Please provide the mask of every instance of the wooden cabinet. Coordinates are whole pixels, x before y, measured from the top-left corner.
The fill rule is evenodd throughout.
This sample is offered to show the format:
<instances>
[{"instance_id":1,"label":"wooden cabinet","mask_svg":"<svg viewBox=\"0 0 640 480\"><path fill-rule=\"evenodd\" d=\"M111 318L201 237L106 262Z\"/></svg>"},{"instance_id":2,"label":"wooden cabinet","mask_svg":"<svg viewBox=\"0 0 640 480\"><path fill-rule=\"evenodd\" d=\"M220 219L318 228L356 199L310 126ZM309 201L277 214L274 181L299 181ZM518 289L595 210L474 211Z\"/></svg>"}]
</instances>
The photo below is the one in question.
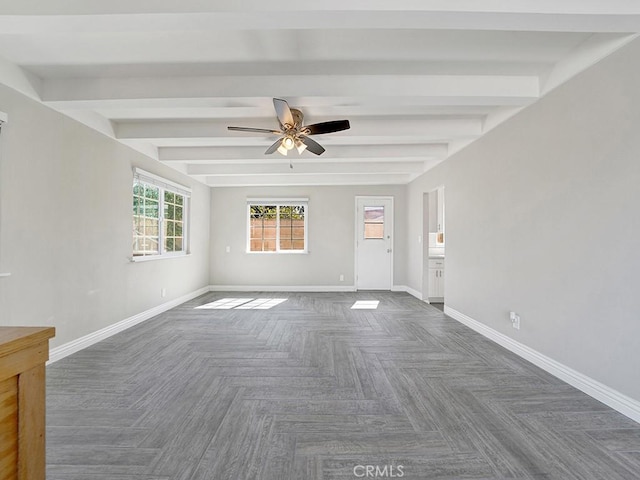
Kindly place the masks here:
<instances>
[{"instance_id":1,"label":"wooden cabinet","mask_svg":"<svg viewBox=\"0 0 640 480\"><path fill-rule=\"evenodd\" d=\"M444 299L444 259L429 259L429 273L428 277L429 285L428 289L429 295L429 301L436 302L442 302Z\"/></svg>"},{"instance_id":2,"label":"wooden cabinet","mask_svg":"<svg viewBox=\"0 0 640 480\"><path fill-rule=\"evenodd\" d=\"M50 327L0 327L0 480L45 480L45 364L49 356L49 339L55 335L55 329Z\"/></svg>"}]
</instances>

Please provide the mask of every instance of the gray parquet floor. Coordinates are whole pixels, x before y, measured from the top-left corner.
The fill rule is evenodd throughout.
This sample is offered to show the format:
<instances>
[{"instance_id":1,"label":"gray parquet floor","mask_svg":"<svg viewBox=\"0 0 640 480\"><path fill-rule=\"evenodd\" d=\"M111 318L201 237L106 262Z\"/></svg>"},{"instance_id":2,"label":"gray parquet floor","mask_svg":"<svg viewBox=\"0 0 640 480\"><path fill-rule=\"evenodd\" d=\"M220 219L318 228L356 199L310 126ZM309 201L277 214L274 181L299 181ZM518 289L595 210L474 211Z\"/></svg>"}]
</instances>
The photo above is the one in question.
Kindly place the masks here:
<instances>
[{"instance_id":1,"label":"gray parquet floor","mask_svg":"<svg viewBox=\"0 0 640 480\"><path fill-rule=\"evenodd\" d=\"M52 480L318 480L366 478L366 466L378 467L378 478L431 479L640 479L640 425L634 422L489 341L430 306L406 294L390 292L241 294L209 293L47 367L47 479ZM225 297L288 298L271 309L197 309L193 308ZM354 300L381 300L377 310L351 310Z\"/></svg>"}]
</instances>

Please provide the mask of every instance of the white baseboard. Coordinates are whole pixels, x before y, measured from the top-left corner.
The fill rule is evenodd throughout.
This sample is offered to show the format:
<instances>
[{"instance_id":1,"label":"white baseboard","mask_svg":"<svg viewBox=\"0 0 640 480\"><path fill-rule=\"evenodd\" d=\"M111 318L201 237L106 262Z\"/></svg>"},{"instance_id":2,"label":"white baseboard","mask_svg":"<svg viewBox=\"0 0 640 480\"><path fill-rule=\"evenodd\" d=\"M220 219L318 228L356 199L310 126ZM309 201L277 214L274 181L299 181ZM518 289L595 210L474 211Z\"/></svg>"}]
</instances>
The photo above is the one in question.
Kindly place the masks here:
<instances>
[{"instance_id":1,"label":"white baseboard","mask_svg":"<svg viewBox=\"0 0 640 480\"><path fill-rule=\"evenodd\" d=\"M210 291L210 287L205 287L198 290L157 306L111 325L50 350L50 357L48 364L53 363L92 345L153 317L169 310L179 305Z\"/></svg>"},{"instance_id":2,"label":"white baseboard","mask_svg":"<svg viewBox=\"0 0 640 480\"><path fill-rule=\"evenodd\" d=\"M391 290L393 292L406 292L420 300L423 300L421 292L418 291L410 287L403 285L394 285Z\"/></svg>"},{"instance_id":3,"label":"white baseboard","mask_svg":"<svg viewBox=\"0 0 640 480\"><path fill-rule=\"evenodd\" d=\"M444 313L474 330L484 336L569 384L635 421L640 423L640 402L625 395L601 383L550 358L523 344L452 308L445 305Z\"/></svg>"},{"instance_id":4,"label":"white baseboard","mask_svg":"<svg viewBox=\"0 0 640 480\"><path fill-rule=\"evenodd\" d=\"M335 286L316 286L312 285L304 286L267 286L245 285L210 285L210 291L223 292L227 291L230 292L352 292L357 291L353 285L349 286L333 285Z\"/></svg>"}]
</instances>

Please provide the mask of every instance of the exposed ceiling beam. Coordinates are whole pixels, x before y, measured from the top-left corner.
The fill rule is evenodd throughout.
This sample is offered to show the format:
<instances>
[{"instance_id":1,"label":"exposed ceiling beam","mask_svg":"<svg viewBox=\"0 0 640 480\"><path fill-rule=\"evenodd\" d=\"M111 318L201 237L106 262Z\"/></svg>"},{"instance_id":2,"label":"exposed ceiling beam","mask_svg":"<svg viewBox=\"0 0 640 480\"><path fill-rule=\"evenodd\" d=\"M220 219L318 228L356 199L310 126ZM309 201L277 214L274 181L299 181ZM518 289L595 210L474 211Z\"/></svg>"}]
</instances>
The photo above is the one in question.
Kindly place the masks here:
<instances>
[{"instance_id":1,"label":"exposed ceiling beam","mask_svg":"<svg viewBox=\"0 0 640 480\"><path fill-rule=\"evenodd\" d=\"M357 175L362 173L364 166L367 174L419 174L424 172L425 165L423 161L403 162L372 162L363 166L362 162L355 163L330 161L300 162L299 157L292 155L287 157L279 156L278 163L248 164L219 164L215 165L207 164L187 164L186 173L193 176L263 175L286 174L293 173L298 174L346 174Z\"/></svg>"},{"instance_id":2,"label":"exposed ceiling beam","mask_svg":"<svg viewBox=\"0 0 640 480\"><path fill-rule=\"evenodd\" d=\"M94 110L113 120L157 119L212 118L274 118L272 95L259 97L199 98L98 99L45 101L48 106L63 112L70 112L76 110ZM443 98L435 96L390 96L377 95L344 97L328 96L317 97L303 96L285 96L291 107L298 107L307 112L313 111L315 115L348 117L355 115L379 115L381 111L385 114L389 111L391 115L486 115L493 107L521 107L533 103L538 97L491 96L475 97L464 96ZM118 116L118 111L127 111L122 118ZM141 111L140 115L135 115L135 111ZM195 112L194 117L189 112Z\"/></svg>"},{"instance_id":3,"label":"exposed ceiling beam","mask_svg":"<svg viewBox=\"0 0 640 480\"><path fill-rule=\"evenodd\" d=\"M116 137L113 128L113 123L108 119L94 110L84 109L78 109L74 110L70 110L63 112L68 116L110 137Z\"/></svg>"},{"instance_id":4,"label":"exposed ceiling beam","mask_svg":"<svg viewBox=\"0 0 640 480\"><path fill-rule=\"evenodd\" d=\"M356 145L334 146L331 151L331 157L338 160L345 159L352 161L363 161L370 162L380 158L387 160L391 158L404 161L410 158L415 159L444 159L447 155L447 144L418 144L416 145ZM166 162L229 162L237 164L240 159L247 163L264 163L268 158L254 147L233 146L231 147L164 147L159 149L159 160Z\"/></svg>"},{"instance_id":5,"label":"exposed ceiling beam","mask_svg":"<svg viewBox=\"0 0 640 480\"><path fill-rule=\"evenodd\" d=\"M66 113L81 110L93 110L105 118L116 122L120 121L144 119L151 120L173 119L177 120L188 119L207 119L222 118L233 119L251 118L255 119L260 118L267 122L273 120L275 113L272 105L265 107L213 107L139 108L132 107L112 108L77 108L65 109ZM336 118L340 117L344 118L368 116L378 117L386 115L398 116L402 115L413 116L484 116L491 112L492 108L481 106L427 106L419 105L387 107L375 105L371 105L325 106L312 107L313 113L316 117ZM309 107L305 106L303 110L307 111Z\"/></svg>"},{"instance_id":6,"label":"exposed ceiling beam","mask_svg":"<svg viewBox=\"0 0 640 480\"><path fill-rule=\"evenodd\" d=\"M452 2L448 0L396 0L391 4L386 0L369 0L361 2L338 0L325 0L321 2L305 2L296 4L296 9L310 12L329 11L391 11L404 10L421 11L488 12L503 13L508 11L526 13L606 14L615 11L628 14L640 13L640 9L637 3L626 0L564 0L560 3L556 0L510 0L506 2L502 0L464 1ZM238 0L231 2L220 0L212 0L205 2L198 0L182 0L178 2L171 0L113 0L109 2L84 0L22 0L18 2L10 0L0 0L0 10L9 14L73 14L160 13L172 13L189 12L198 13L219 11L234 12L250 11L265 12L285 12L292 9L290 0L271 0L267 2L260 0Z\"/></svg>"},{"instance_id":7,"label":"exposed ceiling beam","mask_svg":"<svg viewBox=\"0 0 640 480\"><path fill-rule=\"evenodd\" d=\"M339 133L313 137L326 148L331 148L347 146L364 146L364 145L393 147L401 145L417 145L449 143L453 139L433 135L426 132L420 135L404 136L400 137L393 135L357 136L341 135ZM151 142L160 149L167 147L252 147L257 148L258 155L262 155L263 151L274 142L276 137L272 138L244 137L221 137L183 137L179 138L169 137L146 139L119 139L122 143L139 142ZM477 136L460 136L459 140L470 140L478 138Z\"/></svg>"},{"instance_id":8,"label":"exposed ceiling beam","mask_svg":"<svg viewBox=\"0 0 640 480\"><path fill-rule=\"evenodd\" d=\"M580 72L588 68L623 46L640 36L636 34L623 36L610 34L594 34L577 49L573 51L571 56L565 58L557 63L544 80L541 85L541 94L545 94L552 90Z\"/></svg>"},{"instance_id":9,"label":"exposed ceiling beam","mask_svg":"<svg viewBox=\"0 0 640 480\"><path fill-rule=\"evenodd\" d=\"M16 90L31 98L39 99L42 86L41 80L36 76L29 73L29 72L0 56L0 83Z\"/></svg>"},{"instance_id":10,"label":"exposed ceiling beam","mask_svg":"<svg viewBox=\"0 0 640 480\"><path fill-rule=\"evenodd\" d=\"M347 131L329 135L317 136L323 140L339 136L360 137L388 136L429 138L474 137L482 134L482 118L443 118L419 117L412 118L391 116L376 118L350 118L351 128ZM143 120L135 121L117 122L114 127L116 138L121 139L194 138L211 138L213 143L220 136L226 141L237 138L239 144L250 138L257 139L261 145L265 140L273 142L279 137L275 135L230 131L226 128L230 123L224 119L204 120L175 121L165 120L147 121ZM266 123L252 119L238 119L236 126L277 129L277 118ZM327 118L316 118L311 123L322 122L333 119Z\"/></svg>"},{"instance_id":11,"label":"exposed ceiling beam","mask_svg":"<svg viewBox=\"0 0 640 480\"><path fill-rule=\"evenodd\" d=\"M410 97L419 96L445 99L452 98L510 98L533 99L539 96L538 76L484 75L334 75L321 76L285 75L281 76L219 76L144 78L55 78L46 80L43 85L42 100L46 102L98 100L177 98L217 98L247 96L270 97L274 96L299 97L329 96L334 97L349 96L358 97L365 96Z\"/></svg>"},{"instance_id":12,"label":"exposed ceiling beam","mask_svg":"<svg viewBox=\"0 0 640 480\"><path fill-rule=\"evenodd\" d=\"M407 75L536 75L553 66L553 61L540 55L534 59L508 57L510 61L500 60L498 55L482 55L482 59L470 54L464 57L446 59L442 53L415 58L407 58L411 52L390 60L384 52L380 52L380 56L350 59L313 55L302 57L298 54L294 58L278 60L258 59L251 61L223 61L218 59L213 62L179 62L166 59L161 63L152 62L128 63L124 61L104 63L95 57L91 63L39 64L23 65L30 71L43 78L139 77L184 76L187 71L192 76L297 75L396 75L400 73ZM425 52L416 45L412 51ZM363 47L360 45L351 46L352 51ZM624 34L610 34L623 38ZM499 41L491 35L493 42ZM356 51L351 57L358 56ZM404 40L409 41L412 37Z\"/></svg>"},{"instance_id":13,"label":"exposed ceiling beam","mask_svg":"<svg viewBox=\"0 0 640 480\"><path fill-rule=\"evenodd\" d=\"M321 29L330 25L332 29L427 29L582 32L630 32L639 30L640 12L637 3L620 0L596 1L530 2L513 0L508 1L458 2L434 1L396 0L391 4L387 1L347 2L339 0L308 3L300 2L292 9L290 0L265 1L205 2L196 0L140 2L125 0L105 2L90 2L86 0L49 0L45 2L34 0L0 0L0 9L4 14L0 24L2 31L11 34L55 33L79 33L209 30L278 29ZM402 14L408 10L413 12L410 16Z\"/></svg>"},{"instance_id":14,"label":"exposed ceiling beam","mask_svg":"<svg viewBox=\"0 0 640 480\"><path fill-rule=\"evenodd\" d=\"M297 185L301 186L326 185L378 185L405 184L412 180L417 175L405 174L371 174L367 173L349 174L303 174L287 173L289 174L265 175L214 176L205 177L204 183L210 186L219 187L248 186L290 186Z\"/></svg>"}]
</instances>

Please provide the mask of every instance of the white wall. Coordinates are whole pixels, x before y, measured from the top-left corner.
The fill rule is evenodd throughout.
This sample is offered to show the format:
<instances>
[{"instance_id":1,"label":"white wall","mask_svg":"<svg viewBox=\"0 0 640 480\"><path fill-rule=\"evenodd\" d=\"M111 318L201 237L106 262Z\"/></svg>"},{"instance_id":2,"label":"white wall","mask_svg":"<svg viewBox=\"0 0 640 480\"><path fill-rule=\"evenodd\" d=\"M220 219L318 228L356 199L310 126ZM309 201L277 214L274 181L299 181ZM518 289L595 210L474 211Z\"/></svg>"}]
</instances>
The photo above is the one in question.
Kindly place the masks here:
<instances>
[{"instance_id":1,"label":"white wall","mask_svg":"<svg viewBox=\"0 0 640 480\"><path fill-rule=\"evenodd\" d=\"M406 266L405 243L406 217L405 186L326 187L217 188L212 189L211 208L211 284L221 286L315 286L354 287L355 198L358 195L394 196L394 228L395 232L394 285L404 285L406 281L405 270ZM247 217L246 200L252 197L309 197L308 254L246 254ZM340 274L344 274L345 281L339 282ZM231 247L231 253L226 253L226 246Z\"/></svg>"},{"instance_id":2,"label":"white wall","mask_svg":"<svg viewBox=\"0 0 640 480\"><path fill-rule=\"evenodd\" d=\"M12 272L11 278L0 278L0 325L53 325L58 332L51 346L63 344L208 285L210 196L209 189L111 139L4 86L0 86L0 110L9 114L9 122L2 128L0 168L0 272ZM132 213L131 208L132 166L138 166L193 188L192 209L192 256L188 257L131 264ZM167 288L167 297L161 298L161 288Z\"/></svg>"},{"instance_id":3,"label":"white wall","mask_svg":"<svg viewBox=\"0 0 640 480\"><path fill-rule=\"evenodd\" d=\"M446 249L445 304L588 376L640 401L640 248L640 42L635 42L578 76L409 185L408 285L421 291L421 250L416 238L421 232L422 194L442 184L446 187ZM508 317L510 309L521 314L521 331L513 330Z\"/></svg>"}]
</instances>

